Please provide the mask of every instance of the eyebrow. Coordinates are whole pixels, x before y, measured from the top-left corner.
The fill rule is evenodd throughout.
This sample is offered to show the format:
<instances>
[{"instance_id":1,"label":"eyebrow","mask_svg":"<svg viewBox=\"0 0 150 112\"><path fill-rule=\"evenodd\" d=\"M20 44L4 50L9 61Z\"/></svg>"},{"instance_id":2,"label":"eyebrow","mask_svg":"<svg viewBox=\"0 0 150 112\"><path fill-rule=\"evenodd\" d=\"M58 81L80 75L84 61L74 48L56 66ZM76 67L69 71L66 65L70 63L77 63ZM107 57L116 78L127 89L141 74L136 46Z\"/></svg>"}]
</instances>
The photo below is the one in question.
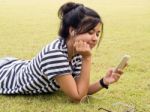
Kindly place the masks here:
<instances>
[{"instance_id":1,"label":"eyebrow","mask_svg":"<svg viewBox=\"0 0 150 112\"><path fill-rule=\"evenodd\" d=\"M102 31L99 30L96 32L100 33ZM97 30L93 29L91 29L95 31Z\"/></svg>"}]
</instances>

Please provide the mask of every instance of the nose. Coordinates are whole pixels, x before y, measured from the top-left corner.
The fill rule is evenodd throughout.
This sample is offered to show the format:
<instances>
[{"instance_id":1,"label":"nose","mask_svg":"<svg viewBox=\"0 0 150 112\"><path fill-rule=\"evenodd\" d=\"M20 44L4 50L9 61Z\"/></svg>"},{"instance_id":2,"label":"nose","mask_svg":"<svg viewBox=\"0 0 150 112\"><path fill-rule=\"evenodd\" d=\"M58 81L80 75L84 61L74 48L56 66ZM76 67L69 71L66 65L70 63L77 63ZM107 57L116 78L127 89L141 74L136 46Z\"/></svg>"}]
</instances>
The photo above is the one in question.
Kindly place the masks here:
<instances>
[{"instance_id":1,"label":"nose","mask_svg":"<svg viewBox=\"0 0 150 112\"><path fill-rule=\"evenodd\" d=\"M93 35L92 41L93 40L94 41L98 41L98 37L96 33Z\"/></svg>"}]
</instances>

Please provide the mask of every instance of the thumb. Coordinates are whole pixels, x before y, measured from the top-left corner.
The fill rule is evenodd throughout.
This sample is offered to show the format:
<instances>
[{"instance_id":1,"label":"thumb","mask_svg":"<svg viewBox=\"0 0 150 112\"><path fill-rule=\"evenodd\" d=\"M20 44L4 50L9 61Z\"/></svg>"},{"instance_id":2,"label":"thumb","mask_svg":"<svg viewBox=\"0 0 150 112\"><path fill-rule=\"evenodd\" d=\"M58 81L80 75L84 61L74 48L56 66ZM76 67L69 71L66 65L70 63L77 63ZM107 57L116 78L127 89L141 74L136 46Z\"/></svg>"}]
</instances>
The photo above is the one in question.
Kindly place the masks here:
<instances>
[{"instance_id":1,"label":"thumb","mask_svg":"<svg viewBox=\"0 0 150 112\"><path fill-rule=\"evenodd\" d=\"M107 73L109 77L110 75L111 77L111 75L113 72L113 68L110 68Z\"/></svg>"}]
</instances>

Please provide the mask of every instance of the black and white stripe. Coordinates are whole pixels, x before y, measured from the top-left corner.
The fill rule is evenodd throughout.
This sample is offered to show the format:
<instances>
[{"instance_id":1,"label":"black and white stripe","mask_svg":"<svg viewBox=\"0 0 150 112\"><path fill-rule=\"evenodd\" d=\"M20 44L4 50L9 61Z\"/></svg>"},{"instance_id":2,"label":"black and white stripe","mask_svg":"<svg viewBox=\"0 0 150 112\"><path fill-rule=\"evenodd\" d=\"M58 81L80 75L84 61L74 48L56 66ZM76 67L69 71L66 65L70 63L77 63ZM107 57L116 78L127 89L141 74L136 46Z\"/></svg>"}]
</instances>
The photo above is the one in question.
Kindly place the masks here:
<instances>
[{"instance_id":1,"label":"black and white stripe","mask_svg":"<svg viewBox=\"0 0 150 112\"><path fill-rule=\"evenodd\" d=\"M0 94L29 94L53 92L58 90L59 86L56 81L54 77L58 75L71 74L72 72L73 77L77 76L80 74L82 62L81 59L81 55L77 55L72 58L71 62L68 61L67 47L65 41L61 38L56 39L56 40L44 47L40 53L30 61L28 60L22 60L14 58L4 58L0 59Z\"/></svg>"}]
</instances>

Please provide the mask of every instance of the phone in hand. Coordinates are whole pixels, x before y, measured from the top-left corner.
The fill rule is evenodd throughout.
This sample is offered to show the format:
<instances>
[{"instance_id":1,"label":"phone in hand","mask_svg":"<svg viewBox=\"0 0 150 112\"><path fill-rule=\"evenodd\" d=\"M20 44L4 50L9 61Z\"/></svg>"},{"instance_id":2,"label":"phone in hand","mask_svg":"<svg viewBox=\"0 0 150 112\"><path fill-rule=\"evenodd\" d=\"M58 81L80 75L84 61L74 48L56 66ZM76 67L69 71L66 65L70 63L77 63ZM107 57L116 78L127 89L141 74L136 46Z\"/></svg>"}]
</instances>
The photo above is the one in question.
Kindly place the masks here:
<instances>
[{"instance_id":1,"label":"phone in hand","mask_svg":"<svg viewBox=\"0 0 150 112\"><path fill-rule=\"evenodd\" d=\"M124 55L120 62L115 69L115 72L118 68L119 69L123 70L125 67L130 57L129 55Z\"/></svg>"}]
</instances>

